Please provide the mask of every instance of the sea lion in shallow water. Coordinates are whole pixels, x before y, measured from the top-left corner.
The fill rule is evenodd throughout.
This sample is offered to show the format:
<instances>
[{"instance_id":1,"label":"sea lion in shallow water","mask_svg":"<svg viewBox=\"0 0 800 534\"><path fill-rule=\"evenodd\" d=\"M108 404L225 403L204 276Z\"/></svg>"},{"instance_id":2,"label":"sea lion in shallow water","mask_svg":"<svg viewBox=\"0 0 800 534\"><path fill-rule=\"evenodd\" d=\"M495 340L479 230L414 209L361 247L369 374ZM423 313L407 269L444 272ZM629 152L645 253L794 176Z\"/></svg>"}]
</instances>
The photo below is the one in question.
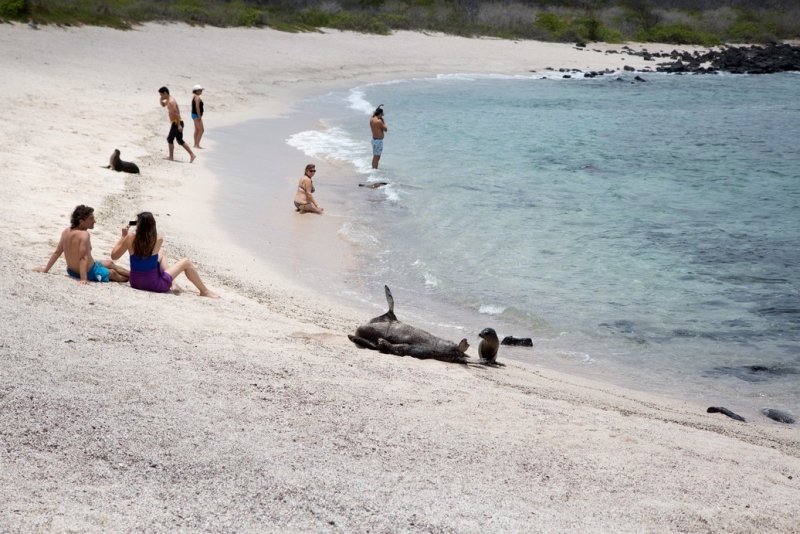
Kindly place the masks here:
<instances>
[{"instance_id":1,"label":"sea lion in shallow water","mask_svg":"<svg viewBox=\"0 0 800 534\"><path fill-rule=\"evenodd\" d=\"M761 411L765 416L778 422L789 424L794 424L796 421L792 415L786 412L777 409L765 408Z\"/></svg>"},{"instance_id":2,"label":"sea lion in shallow water","mask_svg":"<svg viewBox=\"0 0 800 534\"><path fill-rule=\"evenodd\" d=\"M739 415L732 412L726 408L722 407L709 407L707 410L708 413L721 413L729 417L742 422L746 422L745 418Z\"/></svg>"},{"instance_id":3,"label":"sea lion in shallow water","mask_svg":"<svg viewBox=\"0 0 800 534\"><path fill-rule=\"evenodd\" d=\"M140 170L136 164L131 162L127 162L120 159L120 155L121 153L119 149L115 149L110 158L108 167L118 172L124 172L136 174L140 174Z\"/></svg>"},{"instance_id":4,"label":"sea lion in shallow water","mask_svg":"<svg viewBox=\"0 0 800 534\"><path fill-rule=\"evenodd\" d=\"M495 330L491 328L484 328L479 334L479 336L482 340L479 345L478 349L479 355L481 359L479 363L492 366L502 366L505 364L498 363L496 360L500 343Z\"/></svg>"},{"instance_id":5,"label":"sea lion in shallow water","mask_svg":"<svg viewBox=\"0 0 800 534\"><path fill-rule=\"evenodd\" d=\"M507 336L503 338L501 345L514 346L518 346L531 347L533 346L531 338L520 338L512 336Z\"/></svg>"},{"instance_id":6,"label":"sea lion in shallow water","mask_svg":"<svg viewBox=\"0 0 800 534\"><path fill-rule=\"evenodd\" d=\"M361 183L360 182L359 187L365 187L375 189L384 186L388 185L388 182L380 181L378 182L367 182Z\"/></svg>"},{"instance_id":7,"label":"sea lion in shallow water","mask_svg":"<svg viewBox=\"0 0 800 534\"><path fill-rule=\"evenodd\" d=\"M383 315L372 319L367 323L356 328L355 336L349 335L349 339L358 346L390 354L401 356L410 356L421 359L434 359L447 362L458 363L467 363L466 351L469 346L465 338L458 344L439 338L421 329L400 322L396 317L393 310L394 304L393 297L389 288L385 285L385 294L390 309Z\"/></svg>"}]
</instances>

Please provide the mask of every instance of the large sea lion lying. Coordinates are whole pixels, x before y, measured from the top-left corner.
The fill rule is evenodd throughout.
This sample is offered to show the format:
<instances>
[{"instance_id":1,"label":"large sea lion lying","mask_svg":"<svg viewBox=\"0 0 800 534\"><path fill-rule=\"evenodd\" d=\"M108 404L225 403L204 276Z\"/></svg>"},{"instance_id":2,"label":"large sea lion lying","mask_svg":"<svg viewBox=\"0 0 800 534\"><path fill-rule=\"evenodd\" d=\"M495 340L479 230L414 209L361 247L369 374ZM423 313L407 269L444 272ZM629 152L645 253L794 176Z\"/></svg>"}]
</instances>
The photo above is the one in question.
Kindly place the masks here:
<instances>
[{"instance_id":1,"label":"large sea lion lying","mask_svg":"<svg viewBox=\"0 0 800 534\"><path fill-rule=\"evenodd\" d=\"M462 339L458 346L454 343L437 337L421 329L400 322L396 317L393 310L394 302L390 289L385 285L385 292L389 308L388 312L381 316L373 318L367 323L358 327L355 334L347 337L356 345L385 353L401 356L410 356L421 359L434 359L446 362L461 363L467 363L466 351L469 346L466 339Z\"/></svg>"},{"instance_id":2,"label":"large sea lion lying","mask_svg":"<svg viewBox=\"0 0 800 534\"><path fill-rule=\"evenodd\" d=\"M120 171L129 173L140 174L140 170L136 164L131 162L127 162L120 159L120 150L115 149L110 158L108 167L120 173Z\"/></svg>"}]
</instances>

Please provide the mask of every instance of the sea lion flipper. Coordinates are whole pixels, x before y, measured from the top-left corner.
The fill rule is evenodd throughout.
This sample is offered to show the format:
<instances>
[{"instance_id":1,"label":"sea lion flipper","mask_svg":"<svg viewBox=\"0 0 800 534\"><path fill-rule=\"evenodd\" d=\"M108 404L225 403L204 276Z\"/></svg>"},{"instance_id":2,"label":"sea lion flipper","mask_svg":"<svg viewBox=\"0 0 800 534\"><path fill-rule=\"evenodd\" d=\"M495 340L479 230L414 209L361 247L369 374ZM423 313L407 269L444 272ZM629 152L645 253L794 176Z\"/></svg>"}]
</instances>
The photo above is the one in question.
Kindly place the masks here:
<instances>
[{"instance_id":1,"label":"sea lion flipper","mask_svg":"<svg viewBox=\"0 0 800 534\"><path fill-rule=\"evenodd\" d=\"M357 345L368 349L375 350L379 350L378 346L367 340L358 336L348 335L349 340Z\"/></svg>"},{"instance_id":2,"label":"sea lion flipper","mask_svg":"<svg viewBox=\"0 0 800 534\"><path fill-rule=\"evenodd\" d=\"M385 293L388 305L389 305L389 311L383 316L396 321L397 319L395 315L393 310L394 306L394 302L393 297L388 285L385 285Z\"/></svg>"},{"instance_id":3,"label":"sea lion flipper","mask_svg":"<svg viewBox=\"0 0 800 534\"><path fill-rule=\"evenodd\" d=\"M710 407L707 409L707 413L721 413L731 418L742 422L746 422L745 418L735 413L724 407Z\"/></svg>"},{"instance_id":4,"label":"sea lion flipper","mask_svg":"<svg viewBox=\"0 0 800 534\"><path fill-rule=\"evenodd\" d=\"M406 344L393 344L382 338L378 340L378 349L381 353L402 356L411 355L415 357L419 357L411 352L416 349L412 345Z\"/></svg>"},{"instance_id":5,"label":"sea lion flipper","mask_svg":"<svg viewBox=\"0 0 800 534\"><path fill-rule=\"evenodd\" d=\"M394 302L392 294L390 289L387 284L386 286L385 284L385 294L389 307L389 311L393 313L394 303Z\"/></svg>"},{"instance_id":6,"label":"sea lion flipper","mask_svg":"<svg viewBox=\"0 0 800 534\"><path fill-rule=\"evenodd\" d=\"M458 351L464 353L469 347L469 345L465 337L464 339L462 339L458 346Z\"/></svg>"}]
</instances>

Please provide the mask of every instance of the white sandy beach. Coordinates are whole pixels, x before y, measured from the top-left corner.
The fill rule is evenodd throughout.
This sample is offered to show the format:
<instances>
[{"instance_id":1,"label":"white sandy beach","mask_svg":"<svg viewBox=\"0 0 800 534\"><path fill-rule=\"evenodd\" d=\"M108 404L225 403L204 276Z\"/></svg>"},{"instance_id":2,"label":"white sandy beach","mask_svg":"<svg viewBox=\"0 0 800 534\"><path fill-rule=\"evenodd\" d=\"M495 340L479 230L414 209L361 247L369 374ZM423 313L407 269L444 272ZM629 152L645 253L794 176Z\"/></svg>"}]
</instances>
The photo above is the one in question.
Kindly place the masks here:
<instances>
[{"instance_id":1,"label":"white sandy beach","mask_svg":"<svg viewBox=\"0 0 800 534\"><path fill-rule=\"evenodd\" d=\"M220 231L212 208L218 183L203 161L215 148L212 129L248 119L278 117L295 101L327 90L404 77L463 72L522 74L552 68L604 69L646 65L642 58L576 50L572 45L461 38L405 32L386 37L336 32L293 34L263 29L222 29L150 24L131 30L0 25L0 224L0 532L800 532L800 428L760 419L744 424L686 402L641 393L506 360L507 368L492 369L402 358L357 349L345 336L376 313L319 298L299 281L278 275ZM222 299L201 299L183 276L178 281L188 289L182 295L143 293L125 284L79 284L65 274L63 257L47 275L31 271L46 263L77 204L93 205L99 223L91 233L95 259L107 259L123 224L140 210L155 212L169 258L192 257L205 281ZM194 128L188 115L192 86L206 86L206 145L193 165L179 146L175 162L165 161L168 120L156 90L167 84L183 110L188 140ZM276 166L266 171L290 177L284 224L301 233L331 226L325 217L297 216L291 209L292 189L302 171ZM115 147L142 169L141 177L103 169ZM479 339L469 339L474 357Z\"/></svg>"}]
</instances>

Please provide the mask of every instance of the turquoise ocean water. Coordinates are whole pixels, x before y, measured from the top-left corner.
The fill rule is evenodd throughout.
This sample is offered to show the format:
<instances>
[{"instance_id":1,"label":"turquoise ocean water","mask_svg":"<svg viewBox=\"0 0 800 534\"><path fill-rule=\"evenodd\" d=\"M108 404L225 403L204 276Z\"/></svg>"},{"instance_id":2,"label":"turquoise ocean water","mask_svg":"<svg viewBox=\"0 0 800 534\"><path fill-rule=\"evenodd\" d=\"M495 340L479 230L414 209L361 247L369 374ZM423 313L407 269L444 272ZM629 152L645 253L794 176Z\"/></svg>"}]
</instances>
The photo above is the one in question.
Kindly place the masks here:
<instances>
[{"instance_id":1,"label":"turquoise ocean water","mask_svg":"<svg viewBox=\"0 0 800 534\"><path fill-rule=\"evenodd\" d=\"M766 405L800 413L800 76L793 74L762 76L673 76L647 73L645 84L620 75L567 80L539 74L528 77L454 75L371 85L319 96L300 105L315 120L315 127L289 134L287 144L307 155L343 162L354 183L381 180L391 184L379 189L350 188L343 194L340 237L355 249L361 274L358 284L335 285L349 273L328 272L334 293L383 305L383 283L393 288L398 314L423 326L454 327L477 344L477 332L490 325L502 335L532 337L535 348L500 352L506 356L600 377L628 386L721 404L750 416ZM370 171L369 114L383 103L389 128L380 170Z\"/></svg>"}]
</instances>

